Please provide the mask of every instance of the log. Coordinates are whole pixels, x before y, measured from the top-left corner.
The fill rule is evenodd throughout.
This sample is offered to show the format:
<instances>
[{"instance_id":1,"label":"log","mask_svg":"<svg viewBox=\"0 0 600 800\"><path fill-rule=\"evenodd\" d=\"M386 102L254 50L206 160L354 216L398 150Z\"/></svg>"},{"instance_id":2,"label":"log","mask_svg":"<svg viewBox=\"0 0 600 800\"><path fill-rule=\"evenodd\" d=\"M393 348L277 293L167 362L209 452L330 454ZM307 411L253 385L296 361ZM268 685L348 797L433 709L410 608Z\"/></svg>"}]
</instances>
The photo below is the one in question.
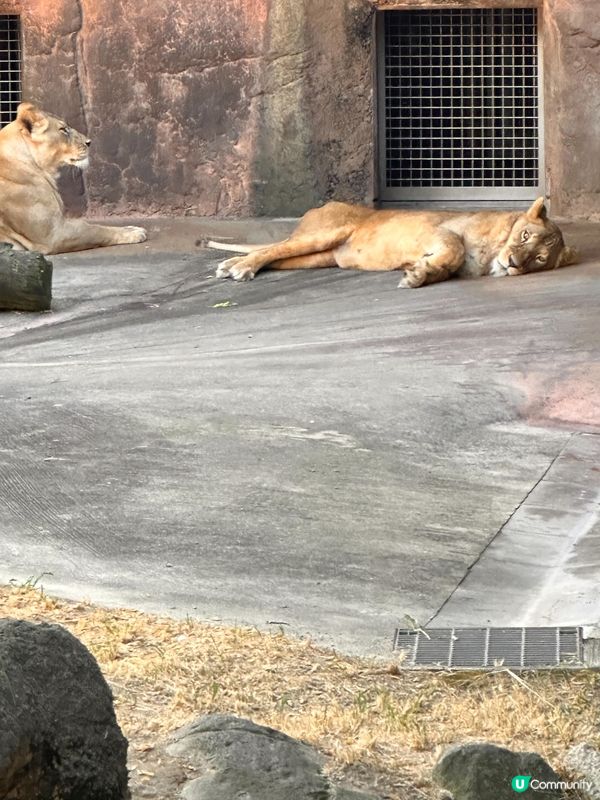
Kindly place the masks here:
<instances>
[{"instance_id":1,"label":"log","mask_svg":"<svg viewBox=\"0 0 600 800\"><path fill-rule=\"evenodd\" d=\"M52 264L41 253L15 250L9 245L0 243L0 309L5 310L34 311L42 311L50 309L52 292Z\"/></svg>"}]
</instances>

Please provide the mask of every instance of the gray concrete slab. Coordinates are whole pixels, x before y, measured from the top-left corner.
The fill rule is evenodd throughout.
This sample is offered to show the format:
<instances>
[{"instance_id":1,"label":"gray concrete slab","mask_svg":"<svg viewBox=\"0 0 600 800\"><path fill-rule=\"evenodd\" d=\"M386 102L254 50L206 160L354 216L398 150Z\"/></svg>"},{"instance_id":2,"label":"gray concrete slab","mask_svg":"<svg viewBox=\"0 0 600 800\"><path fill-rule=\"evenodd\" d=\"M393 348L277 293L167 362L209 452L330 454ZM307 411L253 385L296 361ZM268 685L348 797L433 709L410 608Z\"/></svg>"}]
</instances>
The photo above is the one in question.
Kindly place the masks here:
<instances>
[{"instance_id":1,"label":"gray concrete slab","mask_svg":"<svg viewBox=\"0 0 600 800\"><path fill-rule=\"evenodd\" d=\"M579 434L572 437L542 478L511 517L431 623L443 627L477 626L485 627L557 625L569 626L600 619L600 435Z\"/></svg>"},{"instance_id":2,"label":"gray concrete slab","mask_svg":"<svg viewBox=\"0 0 600 800\"><path fill-rule=\"evenodd\" d=\"M238 285L213 279L218 254L201 250L196 223L154 221L148 247L123 247L55 257L54 310L42 315L2 314L0 321L0 580L22 580L45 573L44 586L64 595L184 615L284 628L351 652L390 653L392 630L405 613L424 621L437 613L578 430L600 431L600 418L587 387L594 382L599 346L597 314L598 262L593 263L598 227L572 226L570 239L582 244L587 263L558 272L507 280L453 281L415 291L397 291L395 275L353 273L333 270L262 274L250 284Z\"/></svg>"}]
</instances>

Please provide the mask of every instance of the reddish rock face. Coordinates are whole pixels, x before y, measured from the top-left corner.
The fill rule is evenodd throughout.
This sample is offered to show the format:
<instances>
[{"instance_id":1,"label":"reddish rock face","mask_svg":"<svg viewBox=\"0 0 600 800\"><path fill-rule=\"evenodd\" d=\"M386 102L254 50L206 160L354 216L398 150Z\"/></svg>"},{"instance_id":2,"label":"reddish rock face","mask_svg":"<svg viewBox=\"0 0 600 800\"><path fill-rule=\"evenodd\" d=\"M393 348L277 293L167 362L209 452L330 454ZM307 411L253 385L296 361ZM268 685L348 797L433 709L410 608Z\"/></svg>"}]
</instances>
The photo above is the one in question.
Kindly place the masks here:
<instances>
[{"instance_id":1,"label":"reddish rock face","mask_svg":"<svg viewBox=\"0 0 600 800\"><path fill-rule=\"evenodd\" d=\"M177 0L145 0L0 0L0 12L23 14L25 97L64 117L92 138L92 165L86 178L88 210L95 214L295 215L332 197L367 203L375 199L373 69L374 58L373 3L366 0ZM543 28L546 92L546 172L553 213L600 217L600 160L594 158L600 139L600 66L596 46L600 41L600 9L597 0L545 0ZM80 177L68 176L63 182L70 207L81 212L87 203Z\"/></svg>"},{"instance_id":2,"label":"reddish rock face","mask_svg":"<svg viewBox=\"0 0 600 800\"><path fill-rule=\"evenodd\" d=\"M361 201L372 199L372 108L371 75L370 8L361 0L345 0L324 12L317 0L224 0L220 3L179 0L167 4L154 0L28 0L12 7L23 14L26 97L64 117L92 138L92 165L85 180L90 213L235 215L298 214L334 193ZM82 184L72 177L63 182L71 207L82 210Z\"/></svg>"},{"instance_id":3,"label":"reddish rock face","mask_svg":"<svg viewBox=\"0 0 600 800\"><path fill-rule=\"evenodd\" d=\"M545 75L546 151L548 190L553 200L553 213L577 217L600 219L600 160L597 156L600 144L600 6L596 0L546 0L544 15L546 21L544 33Z\"/></svg>"}]
</instances>

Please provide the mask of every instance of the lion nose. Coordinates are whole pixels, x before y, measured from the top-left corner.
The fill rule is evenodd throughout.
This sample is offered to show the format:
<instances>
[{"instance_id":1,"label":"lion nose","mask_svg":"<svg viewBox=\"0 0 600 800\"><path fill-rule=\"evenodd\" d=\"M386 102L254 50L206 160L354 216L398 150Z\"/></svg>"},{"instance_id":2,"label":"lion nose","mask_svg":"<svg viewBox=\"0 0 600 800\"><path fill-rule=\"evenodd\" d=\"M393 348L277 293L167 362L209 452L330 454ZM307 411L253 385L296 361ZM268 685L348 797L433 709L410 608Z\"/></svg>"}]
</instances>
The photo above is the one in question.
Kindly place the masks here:
<instances>
[{"instance_id":1,"label":"lion nose","mask_svg":"<svg viewBox=\"0 0 600 800\"><path fill-rule=\"evenodd\" d=\"M89 148L91 144L91 140L89 139L85 140L85 143L88 148Z\"/></svg>"}]
</instances>

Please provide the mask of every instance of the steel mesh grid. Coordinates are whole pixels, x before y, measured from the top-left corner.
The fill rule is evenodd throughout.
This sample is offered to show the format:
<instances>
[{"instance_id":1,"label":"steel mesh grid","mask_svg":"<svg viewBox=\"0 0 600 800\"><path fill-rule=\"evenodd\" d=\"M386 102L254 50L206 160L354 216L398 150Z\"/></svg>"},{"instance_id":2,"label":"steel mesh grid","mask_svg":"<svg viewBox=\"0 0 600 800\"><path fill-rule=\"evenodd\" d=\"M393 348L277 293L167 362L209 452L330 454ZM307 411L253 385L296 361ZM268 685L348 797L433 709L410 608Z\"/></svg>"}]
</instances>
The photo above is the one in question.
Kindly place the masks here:
<instances>
[{"instance_id":1,"label":"steel mesh grid","mask_svg":"<svg viewBox=\"0 0 600 800\"><path fill-rule=\"evenodd\" d=\"M0 128L14 119L17 107L21 100L21 53L20 20L17 15L0 15Z\"/></svg>"},{"instance_id":2,"label":"steel mesh grid","mask_svg":"<svg viewBox=\"0 0 600 800\"><path fill-rule=\"evenodd\" d=\"M385 183L387 187L538 187L539 173L537 11L531 8L497 9L401 10L384 14Z\"/></svg>"},{"instance_id":3,"label":"steel mesh grid","mask_svg":"<svg viewBox=\"0 0 600 800\"><path fill-rule=\"evenodd\" d=\"M493 668L498 665L522 669L559 666L570 667L582 666L583 661L582 628L572 628L538 627L534 628L455 628L416 630L397 629L394 638L394 650L403 651L407 654L406 665L410 667Z\"/></svg>"}]
</instances>

